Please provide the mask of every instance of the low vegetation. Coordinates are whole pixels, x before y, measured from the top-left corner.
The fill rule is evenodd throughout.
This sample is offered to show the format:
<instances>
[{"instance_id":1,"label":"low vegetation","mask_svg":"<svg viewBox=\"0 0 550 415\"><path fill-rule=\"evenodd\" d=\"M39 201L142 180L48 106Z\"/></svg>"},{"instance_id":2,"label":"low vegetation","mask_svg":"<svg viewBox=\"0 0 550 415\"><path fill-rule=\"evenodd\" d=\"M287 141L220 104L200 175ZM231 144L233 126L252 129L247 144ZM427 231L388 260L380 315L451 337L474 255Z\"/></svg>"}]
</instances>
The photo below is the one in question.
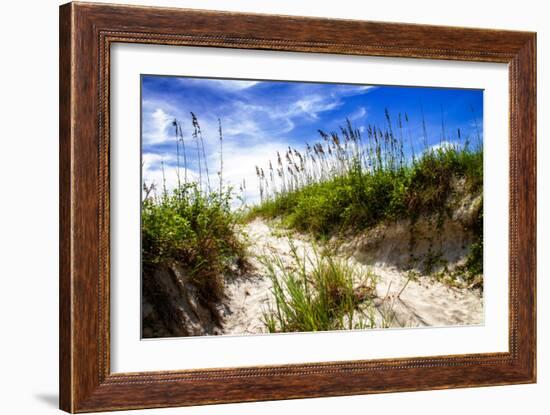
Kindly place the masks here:
<instances>
[{"instance_id":1,"label":"low vegetation","mask_svg":"<svg viewBox=\"0 0 550 415\"><path fill-rule=\"evenodd\" d=\"M230 195L214 193L206 195L199 190L196 184L185 184L170 194L165 194L158 198L149 198L144 200L142 208L142 260L144 271L148 271L177 262L188 270L192 280L205 299L220 301L223 294L223 274L244 267L246 262L244 245L237 237L235 231L235 216L231 211L229 203Z\"/></svg>"},{"instance_id":2,"label":"low vegetation","mask_svg":"<svg viewBox=\"0 0 550 415\"><path fill-rule=\"evenodd\" d=\"M268 332L297 332L371 328L376 327L374 301L377 278L372 272L363 273L358 267L340 259L336 259L332 256L316 252L313 258L299 252L289 239L292 259L292 267L278 255L270 255L263 258L263 263L272 282L273 303L264 313L264 321Z\"/></svg>"}]
</instances>

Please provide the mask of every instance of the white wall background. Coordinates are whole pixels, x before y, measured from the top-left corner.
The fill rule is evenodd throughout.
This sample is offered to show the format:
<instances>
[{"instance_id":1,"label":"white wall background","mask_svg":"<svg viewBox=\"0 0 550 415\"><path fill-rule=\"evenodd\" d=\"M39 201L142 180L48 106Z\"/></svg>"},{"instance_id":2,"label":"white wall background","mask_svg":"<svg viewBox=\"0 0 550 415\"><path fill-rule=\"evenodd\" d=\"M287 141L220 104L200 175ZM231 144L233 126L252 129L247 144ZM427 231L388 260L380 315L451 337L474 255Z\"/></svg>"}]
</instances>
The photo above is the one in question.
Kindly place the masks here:
<instances>
[{"instance_id":1,"label":"white wall background","mask_svg":"<svg viewBox=\"0 0 550 415\"><path fill-rule=\"evenodd\" d=\"M59 0L28 0L4 3L0 22L2 59L0 66L0 272L2 284L0 290L0 385L1 389L0 412L11 414L40 414L57 413L57 374L58 237L58 10ZM537 414L547 413L549 404L550 368L548 329L550 308L544 299L550 285L545 278L549 271L550 229L549 225L550 193L543 184L550 179L550 164L543 158L550 156L549 121L542 115L548 113L549 87L543 81L543 69L548 65L550 52L548 15L544 2L535 0L482 2L471 0L456 2L395 0L383 2L360 2L352 0L266 0L258 1L236 0L143 1L133 0L134 4L161 5L224 10L361 19L538 31L538 184L538 222L539 384L529 385L330 398L141 411L131 413L186 414L251 414L367 412L441 414L487 413L514 414L523 412Z\"/></svg>"}]
</instances>

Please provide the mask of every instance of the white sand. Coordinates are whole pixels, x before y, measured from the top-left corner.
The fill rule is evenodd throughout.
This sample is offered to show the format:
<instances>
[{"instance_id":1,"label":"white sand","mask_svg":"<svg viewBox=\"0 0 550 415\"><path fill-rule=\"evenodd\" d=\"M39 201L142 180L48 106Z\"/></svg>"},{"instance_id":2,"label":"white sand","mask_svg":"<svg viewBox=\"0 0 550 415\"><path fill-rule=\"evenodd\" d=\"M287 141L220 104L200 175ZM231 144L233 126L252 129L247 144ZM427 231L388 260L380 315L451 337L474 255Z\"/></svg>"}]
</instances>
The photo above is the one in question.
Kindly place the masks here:
<instances>
[{"instance_id":1,"label":"white sand","mask_svg":"<svg viewBox=\"0 0 550 415\"><path fill-rule=\"evenodd\" d=\"M377 285L375 302L378 313L377 321L384 321L392 327L447 326L479 324L483 323L483 299L480 291L466 288L453 288L439 282L428 276L420 276L416 281L410 280L406 274L393 267L379 263L368 267L352 258L345 258L366 271L371 270L380 277ZM266 332L261 318L271 298L271 282L259 260L253 259L254 271L244 277L228 278L226 285L226 291L228 295L224 316L223 334L250 334ZM250 242L250 252L253 257L272 253L278 254L284 261L292 262L287 236L281 230L272 228L264 221L257 219L247 224L244 230L248 235ZM306 236L293 233L292 239L299 252L313 256L313 246Z\"/></svg>"}]
</instances>

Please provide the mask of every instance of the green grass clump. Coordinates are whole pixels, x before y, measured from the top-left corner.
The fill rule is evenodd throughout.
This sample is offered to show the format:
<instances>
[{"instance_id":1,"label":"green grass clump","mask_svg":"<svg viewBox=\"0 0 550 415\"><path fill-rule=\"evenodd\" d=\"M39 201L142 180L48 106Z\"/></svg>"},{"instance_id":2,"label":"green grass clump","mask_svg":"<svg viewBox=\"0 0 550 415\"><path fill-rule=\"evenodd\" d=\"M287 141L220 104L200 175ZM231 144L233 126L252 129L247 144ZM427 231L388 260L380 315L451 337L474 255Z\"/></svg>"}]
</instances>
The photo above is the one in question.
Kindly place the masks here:
<instances>
[{"instance_id":1,"label":"green grass clump","mask_svg":"<svg viewBox=\"0 0 550 415\"><path fill-rule=\"evenodd\" d=\"M229 191L218 193L201 191L196 183L182 184L171 193L164 192L160 197L149 197L144 200L142 206L142 260L144 272L150 272L176 262L187 270L192 281L198 288L204 301L219 301L223 295L223 273L246 266L244 243L235 236L236 216L230 209L231 195Z\"/></svg>"},{"instance_id":2,"label":"green grass clump","mask_svg":"<svg viewBox=\"0 0 550 415\"><path fill-rule=\"evenodd\" d=\"M359 269L348 263L330 256L316 253L314 258L310 258L305 254L301 256L295 246L291 245L292 266L288 266L281 257L274 255L262 259L273 285L272 291L274 304L262 315L268 332L297 332L371 328L375 326L373 300L377 279L373 273L362 273Z\"/></svg>"}]
</instances>

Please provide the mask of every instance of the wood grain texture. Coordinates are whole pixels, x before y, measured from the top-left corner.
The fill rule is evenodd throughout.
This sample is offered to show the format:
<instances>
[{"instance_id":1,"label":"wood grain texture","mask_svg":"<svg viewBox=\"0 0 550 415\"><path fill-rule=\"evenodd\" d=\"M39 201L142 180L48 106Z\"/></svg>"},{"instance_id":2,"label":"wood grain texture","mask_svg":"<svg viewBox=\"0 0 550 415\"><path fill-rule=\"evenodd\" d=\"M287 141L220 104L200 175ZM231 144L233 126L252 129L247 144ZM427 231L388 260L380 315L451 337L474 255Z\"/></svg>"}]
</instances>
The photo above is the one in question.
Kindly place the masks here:
<instances>
[{"instance_id":1,"label":"wood grain texture","mask_svg":"<svg viewBox=\"0 0 550 415\"><path fill-rule=\"evenodd\" d=\"M71 216L71 154L72 128L71 123L73 118L71 106L72 98L71 78L72 32L72 20L69 6L60 9L59 70L60 83L59 88L60 111L59 116L60 144L59 165L60 174L59 179L60 196L59 203L59 246L60 250L59 267L60 272L59 291L59 342L60 356L59 363L60 383L60 395L59 399L60 407L68 411L72 409L73 398L72 393L72 324L71 317L72 313L71 264L71 257L72 249L70 232Z\"/></svg>"},{"instance_id":2,"label":"wood grain texture","mask_svg":"<svg viewBox=\"0 0 550 415\"><path fill-rule=\"evenodd\" d=\"M79 3L70 3L60 8L60 408L69 412L80 412L326 396L534 382L536 377L535 271L536 267L536 159L536 37L534 33L325 19ZM509 63L510 72L510 312L509 353L303 364L276 366L120 374L110 372L109 341L109 93L110 45L116 42L201 46L400 57Z\"/></svg>"}]
</instances>

